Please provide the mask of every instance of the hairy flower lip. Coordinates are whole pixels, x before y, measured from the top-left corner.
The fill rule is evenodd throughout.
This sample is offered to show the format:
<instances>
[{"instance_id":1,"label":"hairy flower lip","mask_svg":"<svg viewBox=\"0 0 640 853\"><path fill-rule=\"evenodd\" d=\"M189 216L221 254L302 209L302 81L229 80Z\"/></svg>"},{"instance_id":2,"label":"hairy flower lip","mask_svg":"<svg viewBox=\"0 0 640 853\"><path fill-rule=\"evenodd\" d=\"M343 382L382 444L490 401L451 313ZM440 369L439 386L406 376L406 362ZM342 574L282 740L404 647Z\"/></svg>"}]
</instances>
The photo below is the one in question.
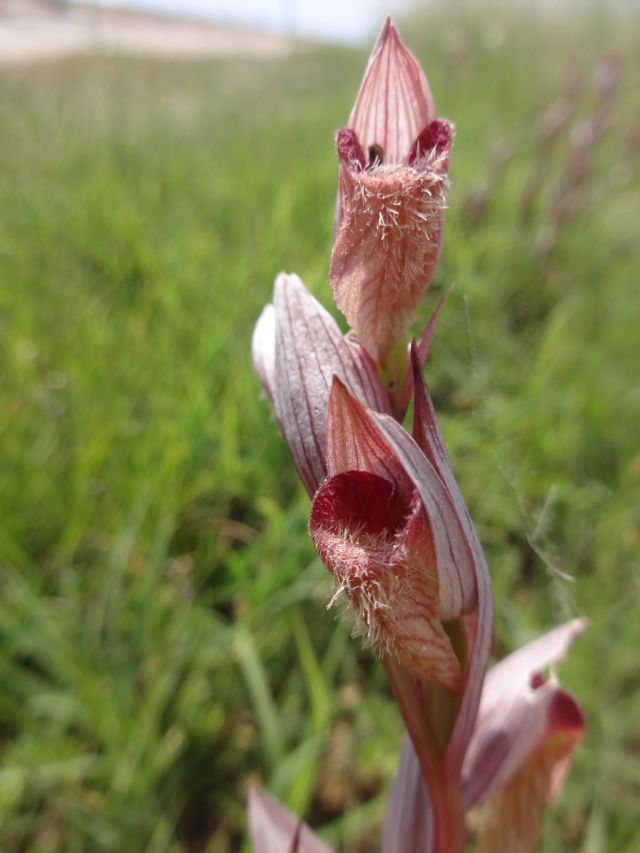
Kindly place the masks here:
<instances>
[{"instance_id":1,"label":"hairy flower lip","mask_svg":"<svg viewBox=\"0 0 640 853\"><path fill-rule=\"evenodd\" d=\"M385 534L390 537L397 535L406 523L410 510L409 503L406 499L391 481L368 472L360 471L350 471L331 479L341 484L340 495L342 510L339 528L356 537L360 534L373 537ZM324 490L324 483L316 494L312 511L313 524L331 528L336 525L332 503L327 501L328 496Z\"/></svg>"},{"instance_id":2,"label":"hairy flower lip","mask_svg":"<svg viewBox=\"0 0 640 853\"><path fill-rule=\"evenodd\" d=\"M350 395L339 380L334 379L327 422L327 467L331 479L316 494L314 510L325 488L336 481L336 475L353 476L354 470L390 480L408 504L417 491L431 529L433 555L430 560L438 575L438 604L431 603L423 609L427 623L437 620L440 628L447 622L461 619L468 647L475 649L475 656L464 673L465 690L452 736L455 742L446 759L454 769L460 765L477 706L476 702L485 668L492 634L492 611L486 601L485 584L478 573L484 572L484 566L475 550L467 529L466 511L463 505L457 506L445 473L446 458L433 456L434 466L416 443L394 419L372 412ZM395 652L395 657L409 673L419 673L414 660ZM323 552L323 543L317 540L312 508L311 534L325 562L328 554ZM450 691L453 685L440 676L437 682ZM447 636L446 648L452 649L452 640ZM460 662L456 656L455 670L459 669ZM418 677L429 679L422 670ZM336 509L335 518L340 519L340 512Z\"/></svg>"},{"instance_id":3,"label":"hairy flower lip","mask_svg":"<svg viewBox=\"0 0 640 853\"><path fill-rule=\"evenodd\" d=\"M443 621L450 621L473 611L477 602L477 588L471 551L465 531L465 519L460 513L446 485L419 445L393 418L373 412L352 396L337 377L332 384L327 422L327 468L330 476L352 470L368 471L393 482L408 500L414 489L418 492L433 532L440 579L440 595Z\"/></svg>"},{"instance_id":4,"label":"hairy flower lip","mask_svg":"<svg viewBox=\"0 0 640 853\"><path fill-rule=\"evenodd\" d=\"M352 208L362 201L361 197L364 193L384 199L389 205L400 207L403 200L411 198L415 187L419 186L430 197L436 198L436 193L444 193L449 186L446 174L429 166L420 166L421 162L429 159L425 156L411 165L394 163L384 163L363 169L349 169L351 179L346 186L352 190L349 203ZM443 209L444 199L438 197L438 205L433 210L438 211Z\"/></svg>"},{"instance_id":5,"label":"hairy flower lip","mask_svg":"<svg viewBox=\"0 0 640 853\"><path fill-rule=\"evenodd\" d=\"M336 303L373 360L382 365L397 340L407 331L435 274L440 253L448 181L445 173L423 157L413 165L385 164L362 170L343 166L341 183L344 194L343 218L333 246L329 276Z\"/></svg>"},{"instance_id":6,"label":"hairy flower lip","mask_svg":"<svg viewBox=\"0 0 640 853\"><path fill-rule=\"evenodd\" d=\"M462 685L462 670L440 616L438 572L430 523L416 489L412 490L409 500L391 481L367 471L350 470L332 477L320 487L314 499L309 526L310 534L321 558L336 580L337 590L330 603L345 593L352 606L355 619L355 633L363 634L382 656L391 655L417 677L431 681L454 693L458 693Z\"/></svg>"}]
</instances>

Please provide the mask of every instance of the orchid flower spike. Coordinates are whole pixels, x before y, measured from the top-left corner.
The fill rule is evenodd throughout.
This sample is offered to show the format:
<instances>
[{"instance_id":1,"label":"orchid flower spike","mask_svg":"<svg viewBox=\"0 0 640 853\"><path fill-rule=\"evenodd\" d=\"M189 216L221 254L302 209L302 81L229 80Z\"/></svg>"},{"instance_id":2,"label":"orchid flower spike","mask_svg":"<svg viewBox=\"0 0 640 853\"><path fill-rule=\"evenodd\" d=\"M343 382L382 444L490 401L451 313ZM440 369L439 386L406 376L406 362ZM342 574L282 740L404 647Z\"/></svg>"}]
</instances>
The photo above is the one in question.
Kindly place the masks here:
<instances>
[{"instance_id":1,"label":"orchid flower spike","mask_svg":"<svg viewBox=\"0 0 640 853\"><path fill-rule=\"evenodd\" d=\"M339 187L335 226L336 230L329 275L336 303L375 362L383 366L394 345L406 332L436 271L441 246L452 131L450 122L437 120L427 79L416 59L403 44L393 24L387 19L377 40L346 128L339 130L336 137L340 166Z\"/></svg>"}]
</instances>

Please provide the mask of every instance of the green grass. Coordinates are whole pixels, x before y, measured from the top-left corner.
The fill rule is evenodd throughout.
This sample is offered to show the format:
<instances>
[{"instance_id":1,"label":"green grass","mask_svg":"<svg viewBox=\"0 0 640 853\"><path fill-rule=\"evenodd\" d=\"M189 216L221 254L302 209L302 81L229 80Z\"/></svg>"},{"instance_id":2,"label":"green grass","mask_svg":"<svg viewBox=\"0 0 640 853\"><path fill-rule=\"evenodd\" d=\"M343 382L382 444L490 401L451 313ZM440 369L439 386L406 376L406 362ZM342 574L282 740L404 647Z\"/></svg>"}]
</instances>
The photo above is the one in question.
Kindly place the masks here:
<instances>
[{"instance_id":1,"label":"green grass","mask_svg":"<svg viewBox=\"0 0 640 853\"><path fill-rule=\"evenodd\" d=\"M320 49L282 60L176 63L91 58L0 73L0 751L0 849L15 851L228 851L243 843L246 785L257 779L344 850L374 850L403 728L376 660L325 607L331 585L306 535L308 505L252 372L248 353L251 330L279 269L296 270L325 304L336 172L332 133L346 120L366 55ZM474 16L450 4L404 30L427 69L440 112L457 124L445 253L422 318L446 286L457 283L439 326L427 374L459 479L483 541L494 580L499 654L571 615L586 614L592 623L560 674L584 707L589 725L565 789L546 820L544 851L632 851L636 840L640 769L640 579L640 443L639 142L640 27L599 13L550 24L500 11ZM607 131L590 152L590 170L573 196L565 187L572 129L595 112L593 68L611 50L625 60ZM544 151L536 131L544 111L570 88L573 115L552 148ZM560 224L556 198L576 203ZM507 165L490 165L508 148ZM535 187L529 211L522 194Z\"/></svg>"}]
</instances>

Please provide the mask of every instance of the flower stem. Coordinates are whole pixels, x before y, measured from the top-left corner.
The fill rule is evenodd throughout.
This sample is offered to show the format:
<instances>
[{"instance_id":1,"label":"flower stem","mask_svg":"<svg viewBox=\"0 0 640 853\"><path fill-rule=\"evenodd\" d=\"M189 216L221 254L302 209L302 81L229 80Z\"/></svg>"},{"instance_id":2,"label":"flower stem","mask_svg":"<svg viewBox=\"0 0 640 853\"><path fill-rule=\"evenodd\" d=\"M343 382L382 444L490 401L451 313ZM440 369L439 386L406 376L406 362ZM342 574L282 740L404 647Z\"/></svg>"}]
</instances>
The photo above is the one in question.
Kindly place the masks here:
<instances>
[{"instance_id":1,"label":"flower stem","mask_svg":"<svg viewBox=\"0 0 640 853\"><path fill-rule=\"evenodd\" d=\"M389 656L384 656L382 661L412 741L423 779L428 790L433 820L433 853L461 853L464 849L465 835L464 820L459 801L458 781L445 779L443 758L446 744L439 743L430 718L430 702L428 686L412 675Z\"/></svg>"}]
</instances>

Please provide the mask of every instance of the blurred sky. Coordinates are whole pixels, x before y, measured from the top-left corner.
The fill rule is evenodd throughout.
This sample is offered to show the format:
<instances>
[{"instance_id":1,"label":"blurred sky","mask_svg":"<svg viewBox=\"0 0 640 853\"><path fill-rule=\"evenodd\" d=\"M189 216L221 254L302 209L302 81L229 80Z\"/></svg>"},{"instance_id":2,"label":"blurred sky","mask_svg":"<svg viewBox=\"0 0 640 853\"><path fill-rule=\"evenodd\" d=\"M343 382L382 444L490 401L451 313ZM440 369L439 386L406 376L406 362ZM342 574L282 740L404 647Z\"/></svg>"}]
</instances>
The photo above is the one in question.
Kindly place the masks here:
<instances>
[{"instance_id":1,"label":"blurred sky","mask_svg":"<svg viewBox=\"0 0 640 853\"><path fill-rule=\"evenodd\" d=\"M216 21L260 28L315 39L353 43L369 41L381 25L385 15L396 13L429 0L90 0L91 5L148 9L156 12L187 16L196 16Z\"/></svg>"}]
</instances>

